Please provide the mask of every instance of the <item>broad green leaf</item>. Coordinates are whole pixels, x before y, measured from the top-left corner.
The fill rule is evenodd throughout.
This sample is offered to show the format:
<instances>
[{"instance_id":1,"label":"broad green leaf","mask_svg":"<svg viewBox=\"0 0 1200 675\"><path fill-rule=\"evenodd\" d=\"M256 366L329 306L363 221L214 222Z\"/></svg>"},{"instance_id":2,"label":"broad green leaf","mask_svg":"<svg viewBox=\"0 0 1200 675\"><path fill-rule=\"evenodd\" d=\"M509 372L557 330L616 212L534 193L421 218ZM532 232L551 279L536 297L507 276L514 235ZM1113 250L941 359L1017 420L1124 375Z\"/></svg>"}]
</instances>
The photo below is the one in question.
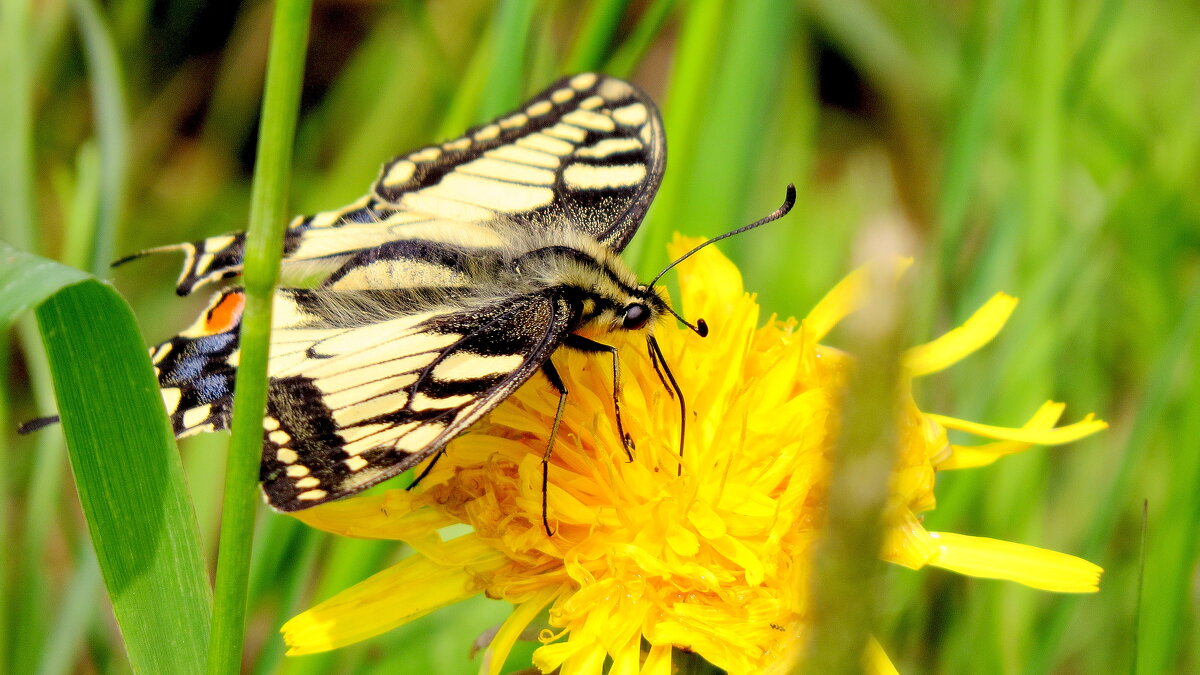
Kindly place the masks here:
<instances>
[{"instance_id":1,"label":"broad green leaf","mask_svg":"<svg viewBox=\"0 0 1200 675\"><path fill-rule=\"evenodd\" d=\"M210 597L193 510L183 480L182 467L142 339L128 305L111 287L74 269L0 244L0 317L7 323L22 309L34 305L54 379L57 403L68 443L70 461L85 518L128 655L136 673L198 673L203 665L210 610Z\"/></svg>"},{"instance_id":2,"label":"broad green leaf","mask_svg":"<svg viewBox=\"0 0 1200 675\"><path fill-rule=\"evenodd\" d=\"M64 287L75 284L90 278L86 273L41 257L19 251L0 240L0 327L7 328L23 311L39 304Z\"/></svg>"}]
</instances>

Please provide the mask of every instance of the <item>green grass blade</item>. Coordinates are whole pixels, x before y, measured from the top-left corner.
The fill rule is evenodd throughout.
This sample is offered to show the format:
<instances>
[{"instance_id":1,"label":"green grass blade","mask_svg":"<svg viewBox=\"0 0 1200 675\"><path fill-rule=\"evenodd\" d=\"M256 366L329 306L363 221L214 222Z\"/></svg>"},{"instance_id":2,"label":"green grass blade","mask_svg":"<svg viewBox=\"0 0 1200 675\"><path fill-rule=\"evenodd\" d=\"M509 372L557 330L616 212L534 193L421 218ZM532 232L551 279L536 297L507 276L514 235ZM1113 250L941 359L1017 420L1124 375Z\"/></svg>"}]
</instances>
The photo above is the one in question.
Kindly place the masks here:
<instances>
[{"instance_id":1,"label":"green grass blade","mask_svg":"<svg viewBox=\"0 0 1200 675\"><path fill-rule=\"evenodd\" d=\"M93 608L101 587L102 579L94 554L84 549L77 558L74 573L64 592L64 601L58 609L55 621L42 649L41 660L37 667L37 675L68 675L72 670L79 645L83 642L89 625L95 615Z\"/></svg>"},{"instance_id":2,"label":"green grass blade","mask_svg":"<svg viewBox=\"0 0 1200 675\"><path fill-rule=\"evenodd\" d=\"M209 597L194 514L183 482L182 467L141 337L128 306L110 287L93 279L78 280L77 274L47 266L48 262L8 250L5 268L36 269L70 284L41 304L36 312L55 382L56 396L80 500L129 659L136 672L199 672L206 644Z\"/></svg>"},{"instance_id":3,"label":"green grass blade","mask_svg":"<svg viewBox=\"0 0 1200 675\"><path fill-rule=\"evenodd\" d=\"M840 426L829 486L828 507L813 555L813 572L804 599L811 597L812 621L802 662L794 673L860 673L866 648L878 619L878 609L885 579L879 554L883 540L883 517L889 497L889 485L902 443L895 423L901 403L897 394L902 377L901 360L906 340L907 299L884 271L876 271L868 283L867 304L846 321L855 367L843 396L844 417ZM895 234L876 229L862 235L895 242Z\"/></svg>"},{"instance_id":4,"label":"green grass blade","mask_svg":"<svg viewBox=\"0 0 1200 675\"><path fill-rule=\"evenodd\" d=\"M0 35L4 44L0 50L0 129L0 236L24 249L35 250L34 203L32 133L32 95L29 62L27 58L30 26L29 4L21 0L10 0L1 5Z\"/></svg>"},{"instance_id":5,"label":"green grass blade","mask_svg":"<svg viewBox=\"0 0 1200 675\"><path fill-rule=\"evenodd\" d=\"M38 305L63 288L84 281L90 277L85 273L50 260L22 252L0 242L0 327L7 329L23 311Z\"/></svg>"},{"instance_id":6,"label":"green grass blade","mask_svg":"<svg viewBox=\"0 0 1200 675\"><path fill-rule=\"evenodd\" d=\"M1141 627L1141 617L1143 605L1145 573L1146 569L1146 553L1148 510L1148 502L1143 500L1142 509L1142 526L1140 534L1137 580L1137 591L1135 608L1133 612L1134 623L1132 640L1133 644L1133 658L1131 659L1129 671L1131 675L1137 675L1139 664L1139 650Z\"/></svg>"},{"instance_id":7,"label":"green grass blade","mask_svg":"<svg viewBox=\"0 0 1200 675\"><path fill-rule=\"evenodd\" d=\"M727 3L722 0L705 0L688 5L683 17L681 34L677 44L670 88L664 100L659 101L664 118L665 135L669 140L668 167L660 190L648 218L648 222L623 255L644 273L661 266L665 259L665 247L673 231L681 227L680 213L686 207L686 200L695 194L688 189L686 178L687 168L693 166L694 159L702 120L708 109L714 65L724 46L724 26L728 18Z\"/></svg>"},{"instance_id":8,"label":"green grass blade","mask_svg":"<svg viewBox=\"0 0 1200 675\"><path fill-rule=\"evenodd\" d=\"M606 73L627 79L642 60L655 37L657 37L676 0L655 0L645 10L629 38L622 43L605 68Z\"/></svg>"},{"instance_id":9,"label":"green grass blade","mask_svg":"<svg viewBox=\"0 0 1200 675\"><path fill-rule=\"evenodd\" d=\"M529 41L529 35L534 16L535 1L531 0L504 0L499 6L495 19L496 23L491 50L492 55L490 72L484 84L478 120L491 119L510 110L520 103L525 69L525 59ZM455 133L460 133L466 129L458 129Z\"/></svg>"},{"instance_id":10,"label":"green grass blade","mask_svg":"<svg viewBox=\"0 0 1200 675\"><path fill-rule=\"evenodd\" d=\"M262 421L267 399L267 371L273 290L278 277L286 215L287 187L291 171L294 139L312 0L282 0L275 7L245 257L246 302L240 336L240 360L235 386L231 445L226 470L225 490L208 669L210 674L239 672L243 647L247 590L257 496L257 481L262 445Z\"/></svg>"},{"instance_id":11,"label":"green grass blade","mask_svg":"<svg viewBox=\"0 0 1200 675\"><path fill-rule=\"evenodd\" d=\"M31 4L22 0L5 0L0 6L0 237L28 249L35 249L32 127L32 65L27 57L30 42ZM0 630L0 671L14 665L18 642L13 627L23 623L16 610L23 591L14 578L19 558L6 546L0 549ZM20 463L7 452L0 452L0 538L7 542L14 541L13 507L21 502L22 494L14 490L18 482L14 472ZM12 348L17 342L8 335L12 317L0 308L0 382L10 382ZM6 430L12 427L11 413L13 393L3 386L0 390L0 422ZM0 304L28 304L3 291L3 277L12 271L5 261L0 267ZM6 249L0 249L0 261L6 256ZM22 626L27 630L36 627Z\"/></svg>"},{"instance_id":12,"label":"green grass blade","mask_svg":"<svg viewBox=\"0 0 1200 675\"><path fill-rule=\"evenodd\" d=\"M601 0L591 5L581 23L574 46L564 63L565 72L571 73L594 70L600 67L613 35L629 1L627 0Z\"/></svg>"},{"instance_id":13,"label":"green grass blade","mask_svg":"<svg viewBox=\"0 0 1200 675\"><path fill-rule=\"evenodd\" d=\"M774 1L743 4L730 13L724 26L725 40L722 62L703 88L698 122L699 130L687 155L692 161L674 164L675 178L687 184L688 195L678 209L671 227L694 235L713 236L745 224L747 198L757 181L758 173L753 170L768 141L766 134L769 120L779 98L781 72L774 66L787 58L785 53L790 31L798 22L791 2ZM770 211L783 195L785 183L769 189L773 202L760 204L755 211L755 218ZM726 249L735 251L755 240L755 236L728 240Z\"/></svg>"},{"instance_id":14,"label":"green grass blade","mask_svg":"<svg viewBox=\"0 0 1200 675\"><path fill-rule=\"evenodd\" d=\"M116 49L111 33L94 0L72 0L87 59L91 83L92 103L101 166L100 179L100 201L93 233L89 269L99 275L107 270L113 258L113 244L124 208L128 145L128 125L124 99L124 91Z\"/></svg>"},{"instance_id":15,"label":"green grass blade","mask_svg":"<svg viewBox=\"0 0 1200 675\"><path fill-rule=\"evenodd\" d=\"M988 39L979 63L972 74L964 83L966 90L949 140L938 210L939 225L942 229L943 256L949 260L953 259L952 253L959 248L963 225L994 114L996 101L1000 94L1003 81L1014 56L1023 0L1005 0L994 36ZM979 31L990 25L991 21L979 20ZM975 11L985 14L981 6Z\"/></svg>"}]
</instances>

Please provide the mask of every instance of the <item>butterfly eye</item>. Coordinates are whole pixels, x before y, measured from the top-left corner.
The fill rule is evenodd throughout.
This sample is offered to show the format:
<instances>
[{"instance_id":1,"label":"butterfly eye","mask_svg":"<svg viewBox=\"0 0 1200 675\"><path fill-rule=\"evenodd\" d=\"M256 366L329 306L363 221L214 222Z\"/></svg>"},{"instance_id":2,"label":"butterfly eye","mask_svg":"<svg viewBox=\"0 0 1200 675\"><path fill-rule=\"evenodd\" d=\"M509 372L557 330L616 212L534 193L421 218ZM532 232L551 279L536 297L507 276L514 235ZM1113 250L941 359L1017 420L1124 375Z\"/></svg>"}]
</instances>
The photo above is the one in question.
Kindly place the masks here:
<instances>
[{"instance_id":1,"label":"butterfly eye","mask_svg":"<svg viewBox=\"0 0 1200 675\"><path fill-rule=\"evenodd\" d=\"M650 311L644 304L638 303L634 303L626 306L623 318L623 328L630 330L637 330L644 326L650 317Z\"/></svg>"}]
</instances>

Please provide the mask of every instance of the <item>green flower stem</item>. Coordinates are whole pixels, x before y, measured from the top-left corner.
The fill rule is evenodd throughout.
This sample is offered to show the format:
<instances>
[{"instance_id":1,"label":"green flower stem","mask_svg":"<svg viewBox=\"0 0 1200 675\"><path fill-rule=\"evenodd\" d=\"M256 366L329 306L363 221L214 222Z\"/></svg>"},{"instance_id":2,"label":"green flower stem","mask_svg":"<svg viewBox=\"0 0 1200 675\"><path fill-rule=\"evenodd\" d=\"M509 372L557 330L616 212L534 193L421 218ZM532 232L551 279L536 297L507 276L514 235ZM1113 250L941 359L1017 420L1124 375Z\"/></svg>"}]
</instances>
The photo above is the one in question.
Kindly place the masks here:
<instances>
[{"instance_id":1,"label":"green flower stem","mask_svg":"<svg viewBox=\"0 0 1200 675\"><path fill-rule=\"evenodd\" d=\"M272 293L278 274L286 214L287 183L290 177L294 137L307 41L311 0L279 0L275 9L252 194L250 219L244 262L246 298L240 341L240 360L235 387L231 446L227 467L208 666L208 673L239 673L244 637L246 598L255 512L257 474L262 444L262 418L266 403L268 359Z\"/></svg>"}]
</instances>

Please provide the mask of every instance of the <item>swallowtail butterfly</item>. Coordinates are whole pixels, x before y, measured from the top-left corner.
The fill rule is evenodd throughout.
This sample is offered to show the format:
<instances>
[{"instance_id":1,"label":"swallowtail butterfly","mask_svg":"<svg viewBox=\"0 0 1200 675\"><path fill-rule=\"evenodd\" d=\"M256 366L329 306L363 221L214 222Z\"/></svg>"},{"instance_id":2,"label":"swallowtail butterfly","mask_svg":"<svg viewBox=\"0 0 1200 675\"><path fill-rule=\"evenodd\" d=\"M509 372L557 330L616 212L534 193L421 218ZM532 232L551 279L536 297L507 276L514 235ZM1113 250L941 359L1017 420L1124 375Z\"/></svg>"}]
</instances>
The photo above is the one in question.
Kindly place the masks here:
<instances>
[{"instance_id":1,"label":"swallowtail butterfly","mask_svg":"<svg viewBox=\"0 0 1200 675\"><path fill-rule=\"evenodd\" d=\"M295 511L356 493L429 459L540 370L560 395L559 415L567 393L550 357L561 347L608 353L614 364L614 403L619 399L619 368L615 349L576 334L582 328L642 332L664 383L684 402L650 330L670 308L653 284L642 285L617 257L638 228L662 179L665 161L663 125L654 103L632 84L589 72L560 80L516 110L454 139L388 161L366 196L343 208L294 219L286 232L281 286L275 293L261 477L268 503L280 511ZM229 428L244 291L233 286L218 293L192 327L149 350L177 437ZM238 233L144 251L118 263L152 252L181 251L186 257L176 292L185 296L203 284L240 275L245 235ZM795 199L790 186L788 202L772 215L735 233L783 215ZM703 321L691 328L704 335Z\"/></svg>"}]
</instances>

